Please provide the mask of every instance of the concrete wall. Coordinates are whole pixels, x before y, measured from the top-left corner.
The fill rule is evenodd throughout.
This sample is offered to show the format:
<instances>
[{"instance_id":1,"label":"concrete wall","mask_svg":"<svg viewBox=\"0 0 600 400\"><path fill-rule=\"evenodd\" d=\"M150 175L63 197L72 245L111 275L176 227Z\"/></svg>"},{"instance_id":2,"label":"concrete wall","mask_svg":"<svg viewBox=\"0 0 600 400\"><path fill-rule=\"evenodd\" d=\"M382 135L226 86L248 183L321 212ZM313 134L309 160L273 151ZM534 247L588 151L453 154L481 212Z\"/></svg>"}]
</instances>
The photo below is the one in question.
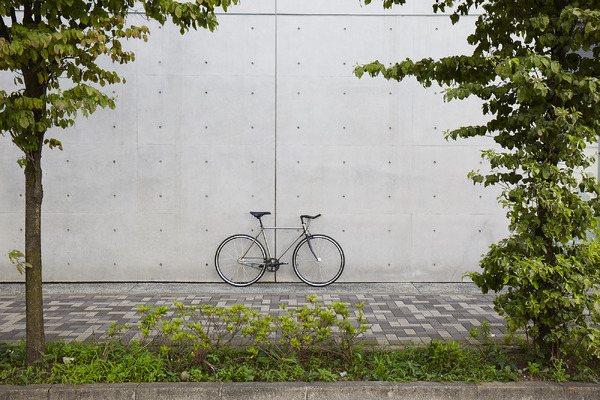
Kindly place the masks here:
<instances>
[{"instance_id":1,"label":"concrete wall","mask_svg":"<svg viewBox=\"0 0 600 400\"><path fill-rule=\"evenodd\" d=\"M401 83L352 76L353 65L378 60L385 62L469 52L464 39L473 27L474 16L452 27L448 16L433 15L427 2L413 1L407 6L384 11L379 2L362 8L357 0L250 0L220 16L218 32L195 31L182 37L174 27L152 24L149 43L130 43L137 55L135 63L116 67L128 82L109 88L117 98L117 110L99 111L88 119L80 118L74 128L51 132L64 144L64 151L45 149L44 161L45 196L43 209L44 277L46 281L219 281L212 262L216 247L228 234L251 231L257 223L247 211L273 211L264 222L281 226L296 225L300 213L323 213L323 217L314 222L312 232L329 234L338 240L346 252L347 264L340 281L459 281L463 272L476 269L480 255L507 232L504 214L496 202L497 191L472 185L465 176L470 170L483 168L479 151L492 145L484 140L445 142L444 130L482 120L477 102L469 101L444 104L439 88L424 89L412 80ZM23 247L24 190L22 173L15 161L20 155L8 138L0 137L0 254ZM23 280L4 255L0 257L0 281ZM277 274L277 281L298 281L289 267ZM278 247L288 240L290 232L277 234ZM4 74L1 87L8 88L12 79ZM268 272L262 280L275 279ZM138 16L136 23L148 23Z\"/></svg>"}]
</instances>

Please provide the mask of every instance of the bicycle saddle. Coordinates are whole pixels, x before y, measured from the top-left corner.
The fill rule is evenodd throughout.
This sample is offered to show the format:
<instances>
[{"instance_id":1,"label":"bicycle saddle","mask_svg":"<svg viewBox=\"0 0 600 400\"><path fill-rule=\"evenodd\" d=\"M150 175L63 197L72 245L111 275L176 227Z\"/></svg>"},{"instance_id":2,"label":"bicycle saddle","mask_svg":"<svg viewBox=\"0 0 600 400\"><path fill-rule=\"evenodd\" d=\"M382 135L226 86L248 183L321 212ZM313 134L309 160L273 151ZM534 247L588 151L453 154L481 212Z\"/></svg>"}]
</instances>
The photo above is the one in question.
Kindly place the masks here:
<instances>
[{"instance_id":1,"label":"bicycle saddle","mask_svg":"<svg viewBox=\"0 0 600 400\"><path fill-rule=\"evenodd\" d=\"M320 214L313 216L305 215L301 215L300 218L303 219L305 218L310 219L315 219L321 216L321 214Z\"/></svg>"},{"instance_id":2,"label":"bicycle saddle","mask_svg":"<svg viewBox=\"0 0 600 400\"><path fill-rule=\"evenodd\" d=\"M265 215L269 215L272 213L270 212L251 212L249 213L258 219Z\"/></svg>"}]
</instances>

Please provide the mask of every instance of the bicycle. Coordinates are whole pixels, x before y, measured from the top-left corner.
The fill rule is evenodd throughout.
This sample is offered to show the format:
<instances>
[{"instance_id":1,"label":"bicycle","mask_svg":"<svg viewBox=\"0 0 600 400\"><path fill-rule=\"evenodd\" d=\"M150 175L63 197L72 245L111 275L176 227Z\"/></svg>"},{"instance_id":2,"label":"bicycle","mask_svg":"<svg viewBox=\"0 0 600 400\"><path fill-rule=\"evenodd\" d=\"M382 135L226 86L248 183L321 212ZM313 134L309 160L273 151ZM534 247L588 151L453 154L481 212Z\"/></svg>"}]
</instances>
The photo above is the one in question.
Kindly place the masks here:
<instances>
[{"instance_id":1,"label":"bicycle","mask_svg":"<svg viewBox=\"0 0 600 400\"><path fill-rule=\"evenodd\" d=\"M309 226L311 221L322 215L300 215L301 227L265 227L261 218L271 212L249 212L260 222L260 232L255 236L240 234L232 235L224 240L217 249L215 256L215 265L217 272L222 279L229 284L240 287L251 285L260 279L266 271L275 272L283 265L289 264L279 260L297 243L292 255L293 269L300 280L309 285L319 287L327 286L337 280L343 271L345 262L344 254L340 245L333 239L326 235L310 233ZM279 257L272 253L264 230L282 230L302 230L299 234ZM261 234L265 245L258 240Z\"/></svg>"}]
</instances>

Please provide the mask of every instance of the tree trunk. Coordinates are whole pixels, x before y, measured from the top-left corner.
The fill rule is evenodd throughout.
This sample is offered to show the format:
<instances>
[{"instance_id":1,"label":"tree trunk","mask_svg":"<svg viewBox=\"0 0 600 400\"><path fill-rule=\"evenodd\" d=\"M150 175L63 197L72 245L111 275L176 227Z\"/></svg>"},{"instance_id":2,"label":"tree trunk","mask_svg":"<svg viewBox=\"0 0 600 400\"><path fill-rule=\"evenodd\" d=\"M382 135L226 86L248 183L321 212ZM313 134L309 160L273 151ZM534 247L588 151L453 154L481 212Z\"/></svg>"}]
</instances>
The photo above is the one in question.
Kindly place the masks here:
<instances>
[{"instance_id":1,"label":"tree trunk","mask_svg":"<svg viewBox=\"0 0 600 400\"><path fill-rule=\"evenodd\" d=\"M32 266L26 269L26 348L26 361L28 366L33 365L35 361L39 360L45 352L45 343L42 290L42 266L41 243L41 209L43 196L41 160L41 143L39 149L30 153L25 169L25 187L26 191L25 216L25 252L26 262Z\"/></svg>"},{"instance_id":2,"label":"tree trunk","mask_svg":"<svg viewBox=\"0 0 600 400\"><path fill-rule=\"evenodd\" d=\"M41 160L45 131L39 131L39 127L31 126L27 136L35 138L35 142L23 148L26 161L24 175L25 173L25 258L30 267L26 268L25 286L26 296L26 362L29 367L42 358L46 350L45 343L42 286L41 216L41 210L43 197ZM27 67L22 69L25 86L25 97L33 99L42 99L46 96L47 84L38 74L39 69ZM42 109L33 109L33 115L36 123L42 121L46 116L45 101ZM26 3L24 13L27 14L31 4Z\"/></svg>"}]
</instances>

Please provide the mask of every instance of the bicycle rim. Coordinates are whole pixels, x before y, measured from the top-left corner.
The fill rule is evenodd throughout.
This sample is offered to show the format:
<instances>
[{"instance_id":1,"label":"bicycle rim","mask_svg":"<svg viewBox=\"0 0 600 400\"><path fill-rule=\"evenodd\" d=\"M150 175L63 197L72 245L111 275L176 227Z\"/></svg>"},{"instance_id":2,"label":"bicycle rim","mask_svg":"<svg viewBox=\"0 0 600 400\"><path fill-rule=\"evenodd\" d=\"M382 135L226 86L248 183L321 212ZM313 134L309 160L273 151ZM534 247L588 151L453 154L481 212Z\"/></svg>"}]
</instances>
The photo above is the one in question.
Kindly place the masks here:
<instances>
[{"instance_id":1,"label":"bicycle rim","mask_svg":"<svg viewBox=\"0 0 600 400\"><path fill-rule=\"evenodd\" d=\"M263 247L255 238L245 235L235 235L226 239L219 247L215 255L215 263L216 269L220 277L226 282L234 286L247 286L259 280L265 272L265 266L266 252Z\"/></svg>"},{"instance_id":2,"label":"bicycle rim","mask_svg":"<svg viewBox=\"0 0 600 400\"><path fill-rule=\"evenodd\" d=\"M337 280L343 271L345 260L343 252L340 245L330 237L323 235L313 235L308 238L303 239L294 250L293 259L293 264L294 270L298 277L304 282L312 286L325 286L330 284Z\"/></svg>"}]
</instances>

